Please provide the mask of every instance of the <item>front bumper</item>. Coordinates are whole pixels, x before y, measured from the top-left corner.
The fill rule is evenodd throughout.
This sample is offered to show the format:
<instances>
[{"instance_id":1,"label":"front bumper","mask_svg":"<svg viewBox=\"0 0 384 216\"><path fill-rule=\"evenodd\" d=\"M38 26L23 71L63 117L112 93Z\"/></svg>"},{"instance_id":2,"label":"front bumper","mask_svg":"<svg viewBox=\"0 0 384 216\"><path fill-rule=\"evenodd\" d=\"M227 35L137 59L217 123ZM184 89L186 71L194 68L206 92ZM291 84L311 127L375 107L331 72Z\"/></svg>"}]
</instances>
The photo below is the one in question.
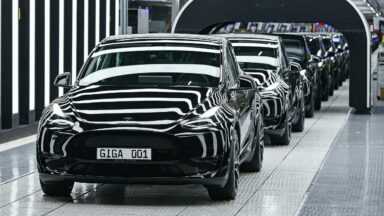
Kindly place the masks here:
<instances>
[{"instance_id":1,"label":"front bumper","mask_svg":"<svg viewBox=\"0 0 384 216\"><path fill-rule=\"evenodd\" d=\"M86 132L78 134L74 134L58 131L43 129L38 139L37 152L38 168L42 181L70 181L96 183L174 184L192 184L221 185L226 182L228 171L228 165L229 155L227 138L222 136L223 132L210 132L185 136L178 136L156 133L124 131ZM152 148L152 161L133 161L97 160L96 153L98 147L111 148Z\"/></svg>"},{"instance_id":2,"label":"front bumper","mask_svg":"<svg viewBox=\"0 0 384 216\"><path fill-rule=\"evenodd\" d=\"M276 126L272 128L273 127L265 128L265 134L267 135L278 136L282 136L284 133L286 129L285 126L285 119L287 118L287 114L286 116L285 114L283 118L275 119L274 120ZM273 120L268 120L271 121Z\"/></svg>"},{"instance_id":3,"label":"front bumper","mask_svg":"<svg viewBox=\"0 0 384 216\"><path fill-rule=\"evenodd\" d=\"M278 127L281 122L281 118L284 114L285 110L285 106L282 98L278 97L280 96L273 97L262 95L263 104L264 120L265 128L269 129L270 128L274 129L274 128Z\"/></svg>"},{"instance_id":4,"label":"front bumper","mask_svg":"<svg viewBox=\"0 0 384 216\"><path fill-rule=\"evenodd\" d=\"M221 176L213 177L209 178L197 177L153 177L149 178L139 177L126 178L122 177L116 177L94 176L66 175L56 175L52 174L40 173L40 180L44 182L71 182L94 183L99 183L122 184L139 184L162 185L181 185L192 184L210 186L219 186L224 187L228 179L228 174Z\"/></svg>"}]
</instances>

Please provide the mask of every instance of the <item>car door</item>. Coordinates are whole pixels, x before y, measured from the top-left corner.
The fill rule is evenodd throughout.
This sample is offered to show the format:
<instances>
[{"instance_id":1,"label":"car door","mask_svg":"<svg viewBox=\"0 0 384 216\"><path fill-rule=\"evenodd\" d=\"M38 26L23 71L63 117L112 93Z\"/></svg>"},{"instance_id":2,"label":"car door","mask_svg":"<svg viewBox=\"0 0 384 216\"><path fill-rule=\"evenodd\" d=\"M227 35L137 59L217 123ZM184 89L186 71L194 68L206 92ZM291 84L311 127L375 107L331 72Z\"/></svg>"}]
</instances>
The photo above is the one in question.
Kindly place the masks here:
<instances>
[{"instance_id":1,"label":"car door","mask_svg":"<svg viewBox=\"0 0 384 216\"><path fill-rule=\"evenodd\" d=\"M248 140L251 136L251 133L254 129L253 119L251 114L252 104L256 88L252 90L239 90L231 93L232 100L236 100L236 104L239 115L240 131L240 137L241 149L242 151L247 148ZM240 76L240 70L234 54L233 50L229 45L227 48L227 61L228 67L227 65L228 78L230 86L235 86L235 88L239 88L240 79L239 74Z\"/></svg>"}]
</instances>

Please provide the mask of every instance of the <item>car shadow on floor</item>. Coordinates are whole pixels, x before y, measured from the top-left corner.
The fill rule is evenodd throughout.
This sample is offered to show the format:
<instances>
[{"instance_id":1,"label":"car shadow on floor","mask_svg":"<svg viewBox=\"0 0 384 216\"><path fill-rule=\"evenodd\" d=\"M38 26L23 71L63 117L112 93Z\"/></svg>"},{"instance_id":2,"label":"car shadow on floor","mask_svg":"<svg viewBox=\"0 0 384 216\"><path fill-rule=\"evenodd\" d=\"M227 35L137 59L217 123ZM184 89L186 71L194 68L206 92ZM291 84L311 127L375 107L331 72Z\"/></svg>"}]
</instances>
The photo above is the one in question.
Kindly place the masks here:
<instances>
[{"instance_id":1,"label":"car shadow on floor","mask_svg":"<svg viewBox=\"0 0 384 216\"><path fill-rule=\"evenodd\" d=\"M93 190L73 200L73 204L93 204L116 205L165 206L195 205L205 205L211 202L205 187L197 185L178 185L174 186L166 185L131 185L109 184L100 184ZM78 190L74 190L74 194L76 194Z\"/></svg>"}]
</instances>

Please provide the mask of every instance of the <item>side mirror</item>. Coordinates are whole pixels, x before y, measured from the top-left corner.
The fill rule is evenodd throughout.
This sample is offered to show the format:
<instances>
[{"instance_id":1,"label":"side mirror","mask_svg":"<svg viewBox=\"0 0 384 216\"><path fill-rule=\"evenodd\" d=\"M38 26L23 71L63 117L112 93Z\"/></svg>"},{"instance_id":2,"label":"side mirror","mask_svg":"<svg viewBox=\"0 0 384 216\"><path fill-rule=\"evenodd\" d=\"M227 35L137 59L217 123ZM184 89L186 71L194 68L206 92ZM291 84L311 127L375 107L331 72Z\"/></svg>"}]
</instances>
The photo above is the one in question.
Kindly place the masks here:
<instances>
[{"instance_id":1,"label":"side mirror","mask_svg":"<svg viewBox=\"0 0 384 216\"><path fill-rule=\"evenodd\" d=\"M64 72L66 73L59 74L56 78L54 82L54 84L56 87L71 88L72 86L72 77L70 72Z\"/></svg>"},{"instance_id":2,"label":"side mirror","mask_svg":"<svg viewBox=\"0 0 384 216\"><path fill-rule=\"evenodd\" d=\"M240 88L245 89L253 89L257 87L257 85L253 77L249 75L244 74L239 76L239 82Z\"/></svg>"},{"instance_id":3,"label":"side mirror","mask_svg":"<svg viewBox=\"0 0 384 216\"><path fill-rule=\"evenodd\" d=\"M237 88L229 89L229 91L241 91L256 90L257 86L257 84L253 77L250 77L252 76L245 74L241 74L243 75L239 75L239 87Z\"/></svg>"},{"instance_id":4,"label":"side mirror","mask_svg":"<svg viewBox=\"0 0 384 216\"><path fill-rule=\"evenodd\" d=\"M311 62L317 63L320 62L321 59L317 56L313 55L311 55Z\"/></svg>"},{"instance_id":5,"label":"side mirror","mask_svg":"<svg viewBox=\"0 0 384 216\"><path fill-rule=\"evenodd\" d=\"M289 63L292 71L301 71L302 69L301 65L299 63L292 61Z\"/></svg>"}]
</instances>

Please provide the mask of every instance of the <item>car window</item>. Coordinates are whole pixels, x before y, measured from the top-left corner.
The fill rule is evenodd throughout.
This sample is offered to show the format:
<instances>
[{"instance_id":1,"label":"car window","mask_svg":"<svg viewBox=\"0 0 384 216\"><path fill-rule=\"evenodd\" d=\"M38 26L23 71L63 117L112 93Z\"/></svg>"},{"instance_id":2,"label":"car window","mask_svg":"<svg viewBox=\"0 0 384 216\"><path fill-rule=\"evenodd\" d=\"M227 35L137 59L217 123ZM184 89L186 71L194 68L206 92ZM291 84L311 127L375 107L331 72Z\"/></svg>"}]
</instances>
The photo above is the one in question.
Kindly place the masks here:
<instances>
[{"instance_id":1,"label":"car window","mask_svg":"<svg viewBox=\"0 0 384 216\"><path fill-rule=\"evenodd\" d=\"M242 70L246 71L258 69L273 70L277 70L278 66L278 48L277 43L267 43L256 41L249 41L231 40L232 45L234 48L234 54L238 63L239 63Z\"/></svg>"},{"instance_id":2,"label":"car window","mask_svg":"<svg viewBox=\"0 0 384 216\"><path fill-rule=\"evenodd\" d=\"M221 50L220 46L199 46L194 46L182 44L172 44L154 43L152 44L137 44L130 46L108 48L108 47L98 50L92 54L91 58L84 71L80 76L79 85L150 85L173 86L190 86L217 87L220 81L221 67Z\"/></svg>"},{"instance_id":3,"label":"car window","mask_svg":"<svg viewBox=\"0 0 384 216\"><path fill-rule=\"evenodd\" d=\"M282 56L284 67L283 65L284 69L285 69L289 67L289 62L290 62L288 58L287 57L287 53L284 45L282 43L281 49L282 47Z\"/></svg>"},{"instance_id":4,"label":"car window","mask_svg":"<svg viewBox=\"0 0 384 216\"><path fill-rule=\"evenodd\" d=\"M277 56L276 49L272 48L264 47L241 47L239 46L234 48L235 52L237 56L254 56L271 57L276 58Z\"/></svg>"},{"instance_id":5,"label":"car window","mask_svg":"<svg viewBox=\"0 0 384 216\"><path fill-rule=\"evenodd\" d=\"M230 63L231 63L234 70L235 79L237 80L239 75L240 75L239 66L239 64L238 64L234 50L230 43L228 43L227 47L229 52L229 56L231 57Z\"/></svg>"},{"instance_id":6,"label":"car window","mask_svg":"<svg viewBox=\"0 0 384 216\"><path fill-rule=\"evenodd\" d=\"M229 85L232 87L232 86L236 85L236 82L238 78L238 66L235 64L237 64L234 60L235 56L234 58L232 49L228 46L227 47L226 52L228 68L227 70L228 76Z\"/></svg>"}]
</instances>

